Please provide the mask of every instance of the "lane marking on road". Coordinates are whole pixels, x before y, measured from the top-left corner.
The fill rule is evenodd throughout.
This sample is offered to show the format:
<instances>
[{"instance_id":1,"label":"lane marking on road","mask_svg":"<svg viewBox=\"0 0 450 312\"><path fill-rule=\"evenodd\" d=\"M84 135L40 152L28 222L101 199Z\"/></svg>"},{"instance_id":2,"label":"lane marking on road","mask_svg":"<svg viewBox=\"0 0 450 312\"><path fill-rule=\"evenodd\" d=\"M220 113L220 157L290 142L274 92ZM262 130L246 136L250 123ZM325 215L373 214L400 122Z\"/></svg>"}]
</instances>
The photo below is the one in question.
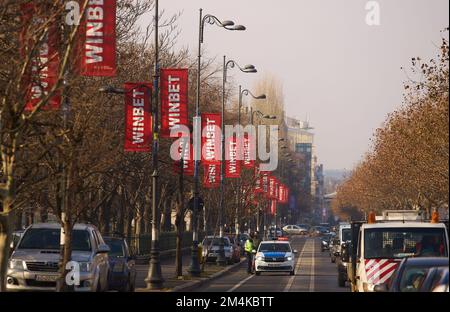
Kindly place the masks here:
<instances>
[{"instance_id":1,"label":"lane marking on road","mask_svg":"<svg viewBox=\"0 0 450 312\"><path fill-rule=\"evenodd\" d=\"M316 246L314 238L313 240L313 244L312 251L311 255L312 255L311 263L311 267L310 282L309 292L314 292L315 284L315 244Z\"/></svg>"},{"instance_id":2,"label":"lane marking on road","mask_svg":"<svg viewBox=\"0 0 450 312\"><path fill-rule=\"evenodd\" d=\"M306 246L309 242L309 240L307 240L304 244L301 252L297 260L296 266L295 267L295 271L296 273L299 272L300 268L300 264L304 254L306 247ZM297 275L293 275L289 280L283 292L287 292L290 291L291 288L293 283L296 276Z\"/></svg>"},{"instance_id":3,"label":"lane marking on road","mask_svg":"<svg viewBox=\"0 0 450 312\"><path fill-rule=\"evenodd\" d=\"M246 282L255 276L256 275L251 275L246 278L242 280L237 284L225 292L232 292L241 286Z\"/></svg>"}]
</instances>

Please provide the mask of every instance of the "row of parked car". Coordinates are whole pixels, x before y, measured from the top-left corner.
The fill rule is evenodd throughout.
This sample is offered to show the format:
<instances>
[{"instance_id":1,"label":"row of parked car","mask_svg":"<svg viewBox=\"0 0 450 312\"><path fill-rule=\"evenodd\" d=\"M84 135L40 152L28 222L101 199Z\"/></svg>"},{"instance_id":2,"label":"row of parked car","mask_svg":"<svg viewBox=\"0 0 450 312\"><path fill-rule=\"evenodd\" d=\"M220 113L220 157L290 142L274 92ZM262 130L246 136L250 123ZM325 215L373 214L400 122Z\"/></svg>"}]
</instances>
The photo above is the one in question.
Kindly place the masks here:
<instances>
[{"instance_id":1,"label":"row of parked car","mask_svg":"<svg viewBox=\"0 0 450 312\"><path fill-rule=\"evenodd\" d=\"M206 236L203 240L201 245L202 249L202 261L207 262L212 262L216 261L219 256L221 245L223 243L224 255L227 263L231 264L239 262L244 254L244 245L249 236L245 233L242 233L238 235L228 235L221 238L217 236Z\"/></svg>"},{"instance_id":2,"label":"row of parked car","mask_svg":"<svg viewBox=\"0 0 450 312\"><path fill-rule=\"evenodd\" d=\"M136 274L135 263L135 257L132 255L125 239L112 236L102 236L98 229L92 224L75 224L72 233L72 258L79 273L79 283L74 286L75 291L104 291L108 290L133 291L135 287ZM7 274L7 291L50 291L55 290L57 282L60 276L59 272L60 250L60 238L61 226L56 223L31 224L24 232L16 232L11 246L11 252Z\"/></svg>"}]
</instances>

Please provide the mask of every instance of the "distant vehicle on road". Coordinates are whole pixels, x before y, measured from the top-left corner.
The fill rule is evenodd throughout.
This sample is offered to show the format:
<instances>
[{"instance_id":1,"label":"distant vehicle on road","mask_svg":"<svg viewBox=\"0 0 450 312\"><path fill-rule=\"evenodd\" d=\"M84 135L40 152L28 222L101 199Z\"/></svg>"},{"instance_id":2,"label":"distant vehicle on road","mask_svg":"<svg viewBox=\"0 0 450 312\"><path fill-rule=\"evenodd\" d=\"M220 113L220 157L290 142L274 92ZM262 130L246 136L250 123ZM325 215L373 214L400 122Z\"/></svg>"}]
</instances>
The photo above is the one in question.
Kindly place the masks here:
<instances>
[{"instance_id":1,"label":"distant vehicle on road","mask_svg":"<svg viewBox=\"0 0 450 312\"><path fill-rule=\"evenodd\" d=\"M336 262L338 271L338 285L341 287L345 287L345 284L348 279L347 272L348 262L342 260L342 255L341 257L342 249L342 245L345 244L349 245L351 242L351 227L350 223L340 223L339 225L337 238L336 236L331 253L331 261Z\"/></svg>"},{"instance_id":2,"label":"distant vehicle on road","mask_svg":"<svg viewBox=\"0 0 450 312\"><path fill-rule=\"evenodd\" d=\"M274 228L276 227L273 226L269 228L268 236L269 240L274 240L278 237L280 237L284 235L283 230L278 227Z\"/></svg>"},{"instance_id":3,"label":"distant vehicle on road","mask_svg":"<svg viewBox=\"0 0 450 312\"><path fill-rule=\"evenodd\" d=\"M202 244L203 248L202 249L202 256L205 262L209 262L216 261L219 255L220 247L221 239L224 246L224 252L226 261L230 264L233 263L233 248L231 244L230 239L226 237L221 238L217 236L208 236L204 238Z\"/></svg>"},{"instance_id":4,"label":"distant vehicle on road","mask_svg":"<svg viewBox=\"0 0 450 312\"><path fill-rule=\"evenodd\" d=\"M321 226L313 226L310 230L310 234L313 236L321 236L330 233L330 230L328 228Z\"/></svg>"},{"instance_id":5,"label":"distant vehicle on road","mask_svg":"<svg viewBox=\"0 0 450 312\"><path fill-rule=\"evenodd\" d=\"M262 241L256 253L255 260L255 274L259 275L263 272L288 272L292 275L295 275L295 256L293 255L297 253L297 251L292 249L290 243L287 241Z\"/></svg>"},{"instance_id":6,"label":"distant vehicle on road","mask_svg":"<svg viewBox=\"0 0 450 312\"><path fill-rule=\"evenodd\" d=\"M336 233L332 232L328 232L330 233L325 234L322 236L321 245L321 251L324 252L325 250L329 250L330 248L331 243L332 239L336 236Z\"/></svg>"},{"instance_id":7,"label":"distant vehicle on road","mask_svg":"<svg viewBox=\"0 0 450 312\"><path fill-rule=\"evenodd\" d=\"M424 257L422 258L406 258L400 263L389 281L386 283L376 285L374 289L377 292L383 292L387 291L392 292L432 292L441 281L446 269L448 274L449 258L441 257ZM447 286L448 284L448 276L447 274Z\"/></svg>"},{"instance_id":8,"label":"distant vehicle on road","mask_svg":"<svg viewBox=\"0 0 450 312\"><path fill-rule=\"evenodd\" d=\"M131 255L130 251L125 239L114 237L104 237L105 243L110 247L110 251L108 252L110 269L108 279L109 289L127 292L133 292L135 288L136 272L135 263L135 259L133 255Z\"/></svg>"},{"instance_id":9,"label":"distant vehicle on road","mask_svg":"<svg viewBox=\"0 0 450 312\"><path fill-rule=\"evenodd\" d=\"M288 234L291 235L299 235L306 234L307 232L307 230L296 225L287 225L283 227L283 231Z\"/></svg>"},{"instance_id":10,"label":"distant vehicle on road","mask_svg":"<svg viewBox=\"0 0 450 312\"><path fill-rule=\"evenodd\" d=\"M13 252L10 258L7 274L7 291L14 291L28 290L35 291L51 291L56 289L56 282L60 275L58 271L58 264L60 256L60 236L61 228L60 224L54 223L40 223L32 225L26 229L16 248ZM99 231L94 225L88 224L76 224L73 229L72 236L72 260L78 262L80 269L80 285L75 285L75 291L104 291L108 289L108 273L109 269L108 256L110 249L105 243Z\"/></svg>"}]
</instances>

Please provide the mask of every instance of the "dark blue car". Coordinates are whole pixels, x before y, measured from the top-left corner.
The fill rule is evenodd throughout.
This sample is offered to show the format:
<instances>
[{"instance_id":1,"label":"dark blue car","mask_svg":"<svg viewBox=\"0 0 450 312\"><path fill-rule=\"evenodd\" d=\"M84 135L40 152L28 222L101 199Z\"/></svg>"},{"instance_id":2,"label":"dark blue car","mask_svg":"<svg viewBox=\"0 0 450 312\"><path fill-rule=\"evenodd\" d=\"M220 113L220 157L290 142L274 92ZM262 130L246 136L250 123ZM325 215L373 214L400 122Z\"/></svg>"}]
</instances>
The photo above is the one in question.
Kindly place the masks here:
<instances>
[{"instance_id":1,"label":"dark blue car","mask_svg":"<svg viewBox=\"0 0 450 312\"><path fill-rule=\"evenodd\" d=\"M104 237L104 241L110 248L109 254L108 252L110 269L108 279L109 289L126 292L130 292L134 291L135 287L136 271L134 258L131 254L125 239L112 237Z\"/></svg>"}]
</instances>

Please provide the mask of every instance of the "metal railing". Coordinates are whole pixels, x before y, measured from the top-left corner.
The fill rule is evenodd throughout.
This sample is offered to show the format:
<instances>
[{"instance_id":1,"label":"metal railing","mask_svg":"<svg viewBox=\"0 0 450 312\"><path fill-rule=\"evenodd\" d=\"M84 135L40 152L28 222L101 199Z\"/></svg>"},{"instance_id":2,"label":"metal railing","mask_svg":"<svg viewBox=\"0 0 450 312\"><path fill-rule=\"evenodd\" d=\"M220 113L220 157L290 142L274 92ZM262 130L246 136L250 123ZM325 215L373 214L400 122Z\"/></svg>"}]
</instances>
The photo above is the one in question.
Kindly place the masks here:
<instances>
[{"instance_id":1,"label":"metal railing","mask_svg":"<svg viewBox=\"0 0 450 312\"><path fill-rule=\"evenodd\" d=\"M132 254L138 256L149 255L151 247L151 236L153 236L149 233L135 236L130 236L126 238L129 247ZM161 232L159 235L159 250L162 251L172 250L176 249L176 232ZM192 232L182 232L182 243L181 248L191 247L192 243ZM199 234L200 242L203 237L202 233Z\"/></svg>"}]
</instances>

